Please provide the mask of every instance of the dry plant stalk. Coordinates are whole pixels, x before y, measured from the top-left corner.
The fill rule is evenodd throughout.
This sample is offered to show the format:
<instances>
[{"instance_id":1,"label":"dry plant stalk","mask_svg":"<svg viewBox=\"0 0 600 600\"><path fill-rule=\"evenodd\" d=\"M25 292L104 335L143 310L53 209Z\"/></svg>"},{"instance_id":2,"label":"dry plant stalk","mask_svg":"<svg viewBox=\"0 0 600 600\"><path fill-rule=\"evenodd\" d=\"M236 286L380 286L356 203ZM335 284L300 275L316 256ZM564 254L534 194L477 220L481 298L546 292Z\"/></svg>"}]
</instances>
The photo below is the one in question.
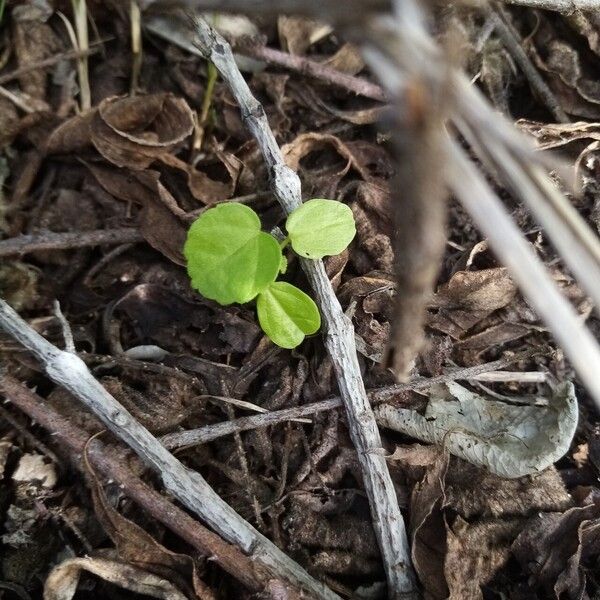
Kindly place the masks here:
<instances>
[{"instance_id":1,"label":"dry plant stalk","mask_svg":"<svg viewBox=\"0 0 600 600\"><path fill-rule=\"evenodd\" d=\"M362 379L356 352L353 326L344 314L331 285L322 261L301 259L302 266L313 288L323 319L326 345L332 361L345 409L352 441L357 451L372 516L374 528L382 554L388 585L388 593L391 598L417 598L415 579L411 565L410 551L403 518L399 509L397 497L385 458L381 453L382 442ZM230 89L241 110L243 121L255 138L269 170L272 189L287 215L302 204L300 179L297 174L287 166L269 125L262 105L255 99L236 65L231 48L225 39L201 19L191 16L196 32L196 44L206 59L213 63Z\"/></svg>"},{"instance_id":2,"label":"dry plant stalk","mask_svg":"<svg viewBox=\"0 0 600 600\"><path fill-rule=\"evenodd\" d=\"M366 60L391 93L405 92L407 86L406 63L410 62L420 68L424 79L434 88L451 77L453 103L449 116L469 140L474 140L473 151L492 167L544 224L557 247L563 251L563 258L577 273L584 287L593 298L600 298L598 240L572 209L567 209L568 202L539 167L545 156L536 153L511 124L493 110L464 74L448 66L443 54L426 31L420 5L414 0L396 1L397 18L384 17L370 22L371 31L363 47ZM497 255L508 268L524 295L549 327L569 358L596 403L600 406L600 381L595 374L600 368L600 348L571 305L561 294L556 285L496 194L459 143L448 137L444 141L446 161L444 171L447 184L486 236Z\"/></svg>"},{"instance_id":3,"label":"dry plant stalk","mask_svg":"<svg viewBox=\"0 0 600 600\"><path fill-rule=\"evenodd\" d=\"M77 65L80 90L80 102L81 110L85 111L91 108L91 94L89 80L88 59L87 54L89 50L89 42L87 18L87 7L86 0L72 0L72 4L74 17L76 38L76 45L78 52L85 53L77 58Z\"/></svg>"},{"instance_id":4,"label":"dry plant stalk","mask_svg":"<svg viewBox=\"0 0 600 600\"><path fill-rule=\"evenodd\" d=\"M134 95L137 93L139 86L139 79L143 57L142 35L141 12L137 0L130 0L130 18L131 40L132 62L132 71L130 89L131 94Z\"/></svg>"}]
</instances>

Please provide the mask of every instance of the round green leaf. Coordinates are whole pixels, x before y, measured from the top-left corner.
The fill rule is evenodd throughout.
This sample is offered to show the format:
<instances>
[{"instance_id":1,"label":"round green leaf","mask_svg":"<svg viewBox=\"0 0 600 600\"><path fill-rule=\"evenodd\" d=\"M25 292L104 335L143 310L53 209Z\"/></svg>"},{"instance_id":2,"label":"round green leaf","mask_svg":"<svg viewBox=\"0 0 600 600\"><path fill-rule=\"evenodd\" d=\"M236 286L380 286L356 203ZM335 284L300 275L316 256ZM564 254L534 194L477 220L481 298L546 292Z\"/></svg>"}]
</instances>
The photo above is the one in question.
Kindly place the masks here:
<instances>
[{"instance_id":1,"label":"round green leaf","mask_svg":"<svg viewBox=\"0 0 600 600\"><path fill-rule=\"evenodd\" d=\"M184 247L184 254L187 260L187 269L193 287L206 297L224 305L234 303L245 303L251 300L268 286L277 276L281 263L282 254L277 240L272 236L261 231L259 217L250 207L237 203L224 203L205 211L190 227Z\"/></svg>"},{"instance_id":2,"label":"round green leaf","mask_svg":"<svg viewBox=\"0 0 600 600\"><path fill-rule=\"evenodd\" d=\"M321 321L319 310L313 300L298 288L288 283L279 281L270 284L267 289L258 296L257 303L258 318L262 329L275 344L283 348L292 349L299 345L303 340L305 336L315 333L320 327Z\"/></svg>"},{"instance_id":3,"label":"round green leaf","mask_svg":"<svg viewBox=\"0 0 600 600\"><path fill-rule=\"evenodd\" d=\"M348 206L338 201L323 199L313 199L308 201L289 215L286 222L286 228L294 251L305 258L319 259L329 255L336 255L340 253L350 244L356 233L354 218L352 211Z\"/></svg>"}]
</instances>

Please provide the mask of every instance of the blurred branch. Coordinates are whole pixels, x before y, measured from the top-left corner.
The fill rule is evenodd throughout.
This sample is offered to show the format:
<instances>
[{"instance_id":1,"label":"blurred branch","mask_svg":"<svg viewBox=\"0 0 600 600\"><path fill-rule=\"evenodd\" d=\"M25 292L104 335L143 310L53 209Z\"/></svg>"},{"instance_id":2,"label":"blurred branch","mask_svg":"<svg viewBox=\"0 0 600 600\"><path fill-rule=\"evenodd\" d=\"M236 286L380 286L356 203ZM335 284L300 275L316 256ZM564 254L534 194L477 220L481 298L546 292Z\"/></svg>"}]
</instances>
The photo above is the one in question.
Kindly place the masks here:
<instances>
[{"instance_id":1,"label":"blurred branch","mask_svg":"<svg viewBox=\"0 0 600 600\"><path fill-rule=\"evenodd\" d=\"M571 14L577 11L599 11L600 7L597 0L501 0L505 3L538 9L543 9L567 14Z\"/></svg>"}]
</instances>

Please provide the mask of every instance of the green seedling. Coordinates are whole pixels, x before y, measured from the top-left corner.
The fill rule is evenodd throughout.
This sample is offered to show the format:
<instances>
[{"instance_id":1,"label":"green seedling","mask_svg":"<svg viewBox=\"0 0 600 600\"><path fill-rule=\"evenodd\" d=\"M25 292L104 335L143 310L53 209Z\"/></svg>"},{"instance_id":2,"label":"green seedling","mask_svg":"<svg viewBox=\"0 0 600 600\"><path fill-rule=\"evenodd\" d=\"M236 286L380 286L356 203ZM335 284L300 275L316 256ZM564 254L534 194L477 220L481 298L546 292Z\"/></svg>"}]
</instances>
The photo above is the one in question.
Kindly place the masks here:
<instances>
[{"instance_id":1,"label":"green seedling","mask_svg":"<svg viewBox=\"0 0 600 600\"><path fill-rule=\"evenodd\" d=\"M259 217L251 208L239 203L224 203L205 211L190 227L184 249L191 285L204 296L221 304L246 303L256 299L259 323L266 334L278 346L290 349L299 345L306 336L317 332L321 323L320 313L313 300L298 288L284 281L276 281L278 276L287 270L287 260L282 251L289 245L294 251L305 258L316 259L341 253L352 240L356 232L353 214L349 207L336 201L321 199L314 199L308 201L288 216L286 223L287 237L281 242L271 235L262 231Z\"/></svg>"}]
</instances>

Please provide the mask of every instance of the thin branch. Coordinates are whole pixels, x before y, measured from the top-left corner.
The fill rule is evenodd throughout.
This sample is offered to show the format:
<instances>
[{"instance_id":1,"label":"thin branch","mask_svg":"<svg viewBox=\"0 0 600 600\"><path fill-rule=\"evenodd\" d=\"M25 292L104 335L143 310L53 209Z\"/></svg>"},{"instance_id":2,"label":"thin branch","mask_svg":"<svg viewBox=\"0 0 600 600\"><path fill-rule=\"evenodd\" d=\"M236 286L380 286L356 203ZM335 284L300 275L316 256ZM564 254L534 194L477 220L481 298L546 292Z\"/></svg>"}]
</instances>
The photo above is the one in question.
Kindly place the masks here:
<instances>
[{"instance_id":1,"label":"thin branch","mask_svg":"<svg viewBox=\"0 0 600 600\"><path fill-rule=\"evenodd\" d=\"M396 493L385 459L378 451L382 446L381 439L362 379L357 357L352 324L344 314L331 285L322 261L301 259L302 266L312 286L323 318L325 333L325 343L331 358L346 411L352 441L357 451L372 515L374 528L382 554L388 583L388 592L392 598L413 598L417 596L404 520L399 509ZM270 173L272 189L287 214L302 205L301 187L298 175L287 166L268 123L263 107L254 97L236 65L231 48L226 40L201 19L195 18L196 44L206 59L212 61L228 85L240 108L243 120L257 141Z\"/></svg>"},{"instance_id":2,"label":"thin branch","mask_svg":"<svg viewBox=\"0 0 600 600\"><path fill-rule=\"evenodd\" d=\"M362 78L349 75L338 70L303 56L294 55L272 48L254 43L249 43L243 39L234 44L235 51L239 53L295 72L335 86L361 96L382 102L387 102L389 97L381 86Z\"/></svg>"},{"instance_id":3,"label":"thin branch","mask_svg":"<svg viewBox=\"0 0 600 600\"><path fill-rule=\"evenodd\" d=\"M145 9L159 3L161 8L172 7L183 7L204 11L241 12L247 14L266 14L270 15L289 14L309 15L326 20L358 22L366 13L389 10L390 4L389 0L346 0L342 2L336 1L309 0L167 0L139 0L140 8Z\"/></svg>"},{"instance_id":4,"label":"thin branch","mask_svg":"<svg viewBox=\"0 0 600 600\"><path fill-rule=\"evenodd\" d=\"M424 377L418 377L406 383L401 383L383 387L376 389L369 390L369 398L373 404L388 402L401 393L409 391L420 391L425 390L433 386L459 380L472 380L485 373L489 373L497 371L517 362L528 359L536 353L533 351L527 351L510 356L504 357L495 361L469 367L461 367L453 369L449 369L447 372L435 377L428 378Z\"/></svg>"},{"instance_id":5,"label":"thin branch","mask_svg":"<svg viewBox=\"0 0 600 600\"><path fill-rule=\"evenodd\" d=\"M49 378L66 389L102 420L108 429L135 451L142 460L159 474L166 490L187 508L199 516L212 528L229 542L240 547L242 551L272 571L275 576L319 599L333 600L339 597L313 578L269 540L257 531L218 496L199 473L189 470L176 458L113 397L104 388L91 374L82 360L76 355L59 350L36 332L4 301L0 299L0 327L36 356Z\"/></svg>"},{"instance_id":6,"label":"thin branch","mask_svg":"<svg viewBox=\"0 0 600 600\"><path fill-rule=\"evenodd\" d=\"M22 255L33 252L40 251L63 250L103 245L116 245L128 243L134 243L144 241L142 234L136 228L122 228L109 230L98 230L60 233L48 231L28 235L24 235L0 241L0 258Z\"/></svg>"},{"instance_id":7,"label":"thin branch","mask_svg":"<svg viewBox=\"0 0 600 600\"><path fill-rule=\"evenodd\" d=\"M264 45L251 38L241 38L230 41L236 53L269 63L343 89L351 93L382 102L387 102L388 96L382 87L375 83L359 77L352 76L304 56L293 55ZM190 43L181 29L185 27L186 23L179 20L177 16L171 14L165 15L157 14L148 16L144 22L144 27L154 34L191 53L202 56L201 52Z\"/></svg>"},{"instance_id":8,"label":"thin branch","mask_svg":"<svg viewBox=\"0 0 600 600\"><path fill-rule=\"evenodd\" d=\"M269 426L340 407L342 403L340 398L333 398L327 400L296 407L230 420L196 429L168 434L160 438L160 442L168 449L172 449L185 446L207 443L221 437L241 432Z\"/></svg>"},{"instance_id":9,"label":"thin branch","mask_svg":"<svg viewBox=\"0 0 600 600\"><path fill-rule=\"evenodd\" d=\"M567 123L571 121L560 105L556 97L550 88L542 78L539 72L531 61L523 48L517 32L511 22L507 12L499 5L490 10L488 14L495 29L497 34L509 53L521 69L536 94L539 98L546 106L549 111L558 122Z\"/></svg>"},{"instance_id":10,"label":"thin branch","mask_svg":"<svg viewBox=\"0 0 600 600\"><path fill-rule=\"evenodd\" d=\"M89 443L87 451L91 464L105 477L116 482L126 494L146 510L153 518L162 523L203 554L207 555L227 572L251 590L260 593L268 581L268 573L262 572L254 562L234 546L226 543L217 535L207 529L182 510L173 505L166 497L148 486L128 468L126 463L116 450L96 439ZM7 400L48 431L55 441L63 445L69 452L78 467L81 468L80 458L89 439L89 434L58 413L42 398L10 376L3 373L0 377L0 389Z\"/></svg>"},{"instance_id":11,"label":"thin branch","mask_svg":"<svg viewBox=\"0 0 600 600\"><path fill-rule=\"evenodd\" d=\"M242 432L290 421L324 411L332 410L342 407L342 400L338 397L304 405L240 418L191 430L167 434L160 439L161 443L169 449L192 445L207 443L236 432ZM402 392L414 390L425 390L435 385L463 379L468 380L485 380L490 381L495 371L506 368L512 364L531 357L534 352L528 351L476 366L450 369L442 375L430 378L417 377L406 383L367 391L373 405L390 400ZM534 372L524 374L503 372L503 378L493 380L512 381L539 381L547 374Z\"/></svg>"}]
</instances>

